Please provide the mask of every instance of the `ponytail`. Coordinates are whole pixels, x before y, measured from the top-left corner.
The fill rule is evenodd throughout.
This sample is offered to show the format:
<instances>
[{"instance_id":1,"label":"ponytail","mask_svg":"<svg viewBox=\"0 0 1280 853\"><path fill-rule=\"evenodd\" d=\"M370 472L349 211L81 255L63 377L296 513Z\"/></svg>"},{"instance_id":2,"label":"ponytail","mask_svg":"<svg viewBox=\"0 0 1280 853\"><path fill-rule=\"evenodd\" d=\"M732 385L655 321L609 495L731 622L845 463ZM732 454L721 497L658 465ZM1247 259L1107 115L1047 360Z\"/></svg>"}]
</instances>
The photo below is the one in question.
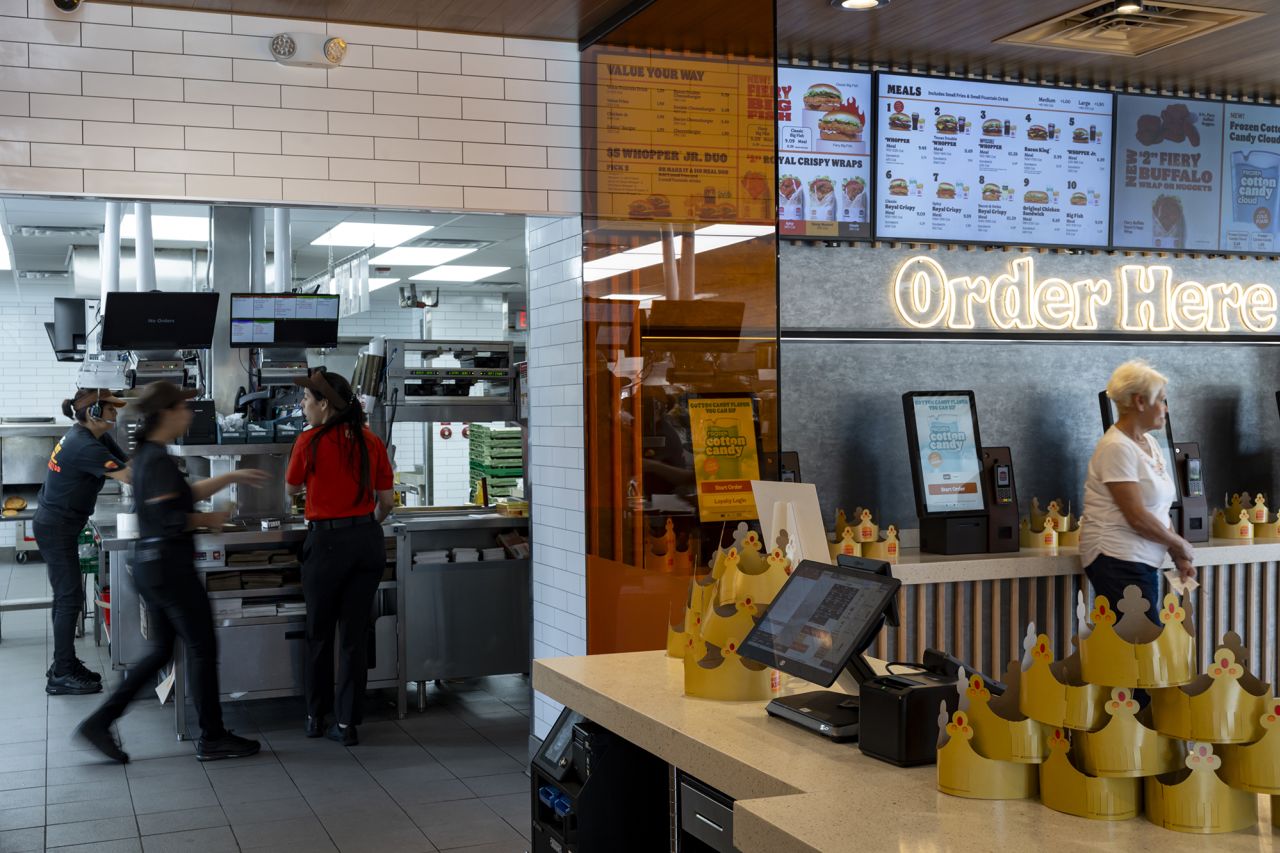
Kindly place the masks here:
<instances>
[{"instance_id":1,"label":"ponytail","mask_svg":"<svg viewBox=\"0 0 1280 853\"><path fill-rule=\"evenodd\" d=\"M316 433L309 444L308 472L315 472L318 445L329 432L345 427L338 435L338 440L346 444L348 462L357 473L358 490L354 503L358 504L373 494L370 451L365 431L367 420L361 403L345 378L337 374L325 372L325 379L340 398L347 401L346 406L325 423L316 429Z\"/></svg>"},{"instance_id":2,"label":"ponytail","mask_svg":"<svg viewBox=\"0 0 1280 853\"><path fill-rule=\"evenodd\" d=\"M72 399L64 399L61 404L61 411L67 418L83 422L84 418L83 410L76 412Z\"/></svg>"}]
</instances>

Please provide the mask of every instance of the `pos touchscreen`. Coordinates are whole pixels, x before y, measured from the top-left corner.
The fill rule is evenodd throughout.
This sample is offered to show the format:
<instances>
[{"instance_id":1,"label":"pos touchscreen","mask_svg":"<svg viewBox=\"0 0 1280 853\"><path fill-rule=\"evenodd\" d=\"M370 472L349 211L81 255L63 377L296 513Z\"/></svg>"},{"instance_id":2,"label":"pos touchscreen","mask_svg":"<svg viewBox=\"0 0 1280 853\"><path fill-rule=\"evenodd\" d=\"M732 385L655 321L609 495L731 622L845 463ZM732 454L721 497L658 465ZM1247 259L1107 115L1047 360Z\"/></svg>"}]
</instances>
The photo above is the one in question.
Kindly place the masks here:
<instances>
[{"instance_id":1,"label":"pos touchscreen","mask_svg":"<svg viewBox=\"0 0 1280 853\"><path fill-rule=\"evenodd\" d=\"M983 465L974 394L970 391L915 391L903 395L908 444L918 516L975 515L986 511Z\"/></svg>"},{"instance_id":2,"label":"pos touchscreen","mask_svg":"<svg viewBox=\"0 0 1280 853\"><path fill-rule=\"evenodd\" d=\"M831 686L854 658L868 647L880 629L885 614L895 600L900 580L863 569L804 560L792 573L762 618L747 635L738 651L742 656L825 687Z\"/></svg>"}]
</instances>

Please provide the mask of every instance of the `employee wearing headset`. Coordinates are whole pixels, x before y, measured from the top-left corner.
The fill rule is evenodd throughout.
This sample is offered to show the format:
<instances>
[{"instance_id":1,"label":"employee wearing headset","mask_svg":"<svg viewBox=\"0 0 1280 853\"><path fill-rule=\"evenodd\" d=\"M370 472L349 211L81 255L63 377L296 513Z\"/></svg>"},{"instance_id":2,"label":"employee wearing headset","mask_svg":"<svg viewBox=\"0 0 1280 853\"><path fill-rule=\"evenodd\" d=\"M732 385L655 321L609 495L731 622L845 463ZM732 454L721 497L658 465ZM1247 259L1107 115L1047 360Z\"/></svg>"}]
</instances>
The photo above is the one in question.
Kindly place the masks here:
<instances>
[{"instance_id":1,"label":"employee wearing headset","mask_svg":"<svg viewBox=\"0 0 1280 853\"><path fill-rule=\"evenodd\" d=\"M318 368L294 382L303 388L303 413L310 428L297 438L285 478L290 495L306 490L306 514L309 530L304 546L302 576L307 615L306 704L305 736L314 738L323 735L348 747L358 743L357 726L362 722L363 700L367 679L367 636L374 599L385 565L385 549L381 523L393 508L393 473L384 443L367 427L363 409L345 377ZM334 629L341 628L336 711L334 690ZM336 718L326 731L324 723L332 711Z\"/></svg>"},{"instance_id":2,"label":"employee wearing headset","mask_svg":"<svg viewBox=\"0 0 1280 853\"><path fill-rule=\"evenodd\" d=\"M75 422L50 454L45 481L39 493L32 527L40 553L45 560L53 596L52 609L53 661L47 673L46 693L52 695L97 693L102 690L101 675L87 667L75 654L75 628L83 603L82 576L79 563L78 538L95 509L96 501L108 477L127 484L131 480L126 454L112 438L118 410L127 404L107 389L84 388L62 403L62 413Z\"/></svg>"}]
</instances>

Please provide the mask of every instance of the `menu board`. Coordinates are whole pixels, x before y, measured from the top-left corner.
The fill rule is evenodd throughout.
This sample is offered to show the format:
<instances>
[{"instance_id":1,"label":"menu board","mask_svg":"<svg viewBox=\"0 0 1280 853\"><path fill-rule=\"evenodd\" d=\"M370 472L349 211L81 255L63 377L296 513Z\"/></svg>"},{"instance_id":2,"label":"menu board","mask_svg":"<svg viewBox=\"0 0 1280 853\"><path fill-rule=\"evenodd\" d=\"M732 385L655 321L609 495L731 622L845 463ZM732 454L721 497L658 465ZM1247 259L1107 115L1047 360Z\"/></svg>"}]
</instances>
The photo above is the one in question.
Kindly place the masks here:
<instances>
[{"instance_id":1,"label":"menu board","mask_svg":"<svg viewBox=\"0 0 1280 853\"><path fill-rule=\"evenodd\" d=\"M1110 153L1113 95L1103 92L900 75L877 75L876 238L907 239L947 242L1006 243L1036 245L1107 246L1111 179Z\"/></svg>"},{"instance_id":2,"label":"menu board","mask_svg":"<svg viewBox=\"0 0 1280 853\"><path fill-rule=\"evenodd\" d=\"M1222 155L1223 105L1215 102L1121 95L1117 102L1113 228L1112 243L1117 247L1166 250L1211 251L1218 250Z\"/></svg>"},{"instance_id":3,"label":"menu board","mask_svg":"<svg viewBox=\"0 0 1280 853\"><path fill-rule=\"evenodd\" d=\"M777 115L779 235L783 236L858 239L870 239L869 200L872 74L824 69L779 67L778 72Z\"/></svg>"},{"instance_id":4,"label":"menu board","mask_svg":"<svg viewBox=\"0 0 1280 853\"><path fill-rule=\"evenodd\" d=\"M595 128L587 128L594 137L596 170L586 175L589 214L608 218L658 221L775 223L770 175L775 154L774 69L771 65L741 61L692 59L642 51L607 51L600 52L591 66L595 84L587 96L594 99Z\"/></svg>"},{"instance_id":5,"label":"menu board","mask_svg":"<svg viewBox=\"0 0 1280 853\"><path fill-rule=\"evenodd\" d=\"M920 477L920 488L925 511L929 513L982 512L985 508L982 480L982 464L976 438L976 420L969 394L945 394L931 395L908 394L915 430L915 449L918 453L916 464Z\"/></svg>"},{"instance_id":6,"label":"menu board","mask_svg":"<svg viewBox=\"0 0 1280 853\"><path fill-rule=\"evenodd\" d=\"M1276 233L1280 225L1280 128L1280 108L1232 103L1225 105L1225 142L1222 161L1221 228L1221 251L1274 253L1280 250Z\"/></svg>"}]
</instances>

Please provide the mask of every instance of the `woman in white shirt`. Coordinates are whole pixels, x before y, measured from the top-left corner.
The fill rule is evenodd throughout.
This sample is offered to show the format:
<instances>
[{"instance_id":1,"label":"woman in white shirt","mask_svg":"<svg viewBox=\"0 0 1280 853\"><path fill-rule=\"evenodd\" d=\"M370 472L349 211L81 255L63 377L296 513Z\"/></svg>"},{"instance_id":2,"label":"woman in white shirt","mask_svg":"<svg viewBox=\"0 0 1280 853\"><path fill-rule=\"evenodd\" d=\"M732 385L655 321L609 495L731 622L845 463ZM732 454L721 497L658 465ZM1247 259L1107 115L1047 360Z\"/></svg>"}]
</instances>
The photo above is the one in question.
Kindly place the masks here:
<instances>
[{"instance_id":1,"label":"woman in white shirt","mask_svg":"<svg viewBox=\"0 0 1280 853\"><path fill-rule=\"evenodd\" d=\"M1137 584L1149 605L1148 617L1159 625L1159 569L1168 553L1183 579L1195 578L1193 546L1172 530L1169 513L1176 494L1173 471L1150 431L1165 429L1167 378L1139 359L1120 365L1111 376L1105 391L1120 415L1098 443L1087 470L1080 548L1082 563L1096 593L1107 597L1114 607L1121 600L1125 587Z\"/></svg>"}]
</instances>

